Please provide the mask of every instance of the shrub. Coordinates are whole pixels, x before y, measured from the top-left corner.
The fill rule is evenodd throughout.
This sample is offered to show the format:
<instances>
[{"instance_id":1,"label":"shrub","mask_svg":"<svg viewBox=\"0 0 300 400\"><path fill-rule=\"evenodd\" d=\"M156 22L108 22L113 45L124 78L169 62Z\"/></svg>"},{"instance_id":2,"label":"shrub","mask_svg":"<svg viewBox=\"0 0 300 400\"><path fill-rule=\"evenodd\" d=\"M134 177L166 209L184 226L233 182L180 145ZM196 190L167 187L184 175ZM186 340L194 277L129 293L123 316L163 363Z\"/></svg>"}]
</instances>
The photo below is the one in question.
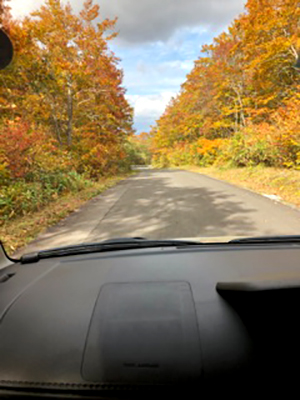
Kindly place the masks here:
<instances>
[{"instance_id":1,"label":"shrub","mask_svg":"<svg viewBox=\"0 0 300 400\"><path fill-rule=\"evenodd\" d=\"M150 164L151 160L151 154L146 144L134 138L132 138L126 142L124 146L124 150L126 154L126 157L124 161L127 165L146 165Z\"/></svg>"},{"instance_id":2,"label":"shrub","mask_svg":"<svg viewBox=\"0 0 300 400\"><path fill-rule=\"evenodd\" d=\"M224 145L225 139L216 139L210 140L206 138L202 137L196 142L198 158L198 160L197 164L200 166L208 166L214 164L217 159L220 155L221 149Z\"/></svg>"},{"instance_id":3,"label":"shrub","mask_svg":"<svg viewBox=\"0 0 300 400\"><path fill-rule=\"evenodd\" d=\"M3 220L24 215L37 210L54 200L61 194L71 192L77 192L93 184L92 182L76 172L73 171L68 173L46 174L40 176L38 180L30 182L20 179L6 186L2 186L0 192L0 218Z\"/></svg>"},{"instance_id":4,"label":"shrub","mask_svg":"<svg viewBox=\"0 0 300 400\"><path fill-rule=\"evenodd\" d=\"M222 153L217 163L221 162L225 163L227 162L233 166L239 167L260 165L271 166L278 166L279 160L279 154L273 138L273 128L267 124L262 124L254 126L252 125L237 133L228 140L222 150Z\"/></svg>"},{"instance_id":5,"label":"shrub","mask_svg":"<svg viewBox=\"0 0 300 400\"><path fill-rule=\"evenodd\" d=\"M29 124L22 122L16 122L8 121L7 125L1 128L0 137L0 158L4 159L7 171L11 179L18 178L23 178L32 168L34 156L34 149L37 149L42 143L44 139L44 135L30 128Z\"/></svg>"},{"instance_id":6,"label":"shrub","mask_svg":"<svg viewBox=\"0 0 300 400\"><path fill-rule=\"evenodd\" d=\"M220 149L224 144L224 139L218 139L210 140L205 138L201 138L194 142L187 144L179 144L175 146L171 149L161 149L153 155L153 165L159 167L175 166L186 165L191 165L193 164L201 166L205 166L212 165L216 160L220 153Z\"/></svg>"}]
</instances>

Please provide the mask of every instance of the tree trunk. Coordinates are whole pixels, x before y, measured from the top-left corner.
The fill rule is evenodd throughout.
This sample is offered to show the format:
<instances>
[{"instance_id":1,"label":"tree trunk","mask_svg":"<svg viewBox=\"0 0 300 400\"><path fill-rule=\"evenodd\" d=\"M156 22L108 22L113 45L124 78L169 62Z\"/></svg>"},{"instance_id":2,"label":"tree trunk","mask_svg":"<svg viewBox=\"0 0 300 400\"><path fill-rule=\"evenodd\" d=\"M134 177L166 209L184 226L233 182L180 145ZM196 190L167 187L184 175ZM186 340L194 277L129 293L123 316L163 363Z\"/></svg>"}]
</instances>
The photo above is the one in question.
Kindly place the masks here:
<instances>
[{"instance_id":1,"label":"tree trunk","mask_svg":"<svg viewBox=\"0 0 300 400\"><path fill-rule=\"evenodd\" d=\"M236 101L235 102L235 133L237 133L239 129L239 118L238 109Z\"/></svg>"},{"instance_id":2,"label":"tree trunk","mask_svg":"<svg viewBox=\"0 0 300 400\"><path fill-rule=\"evenodd\" d=\"M56 134L57 139L60 145L62 145L62 142L60 129L57 118L54 112L52 112L52 117L54 122Z\"/></svg>"},{"instance_id":3,"label":"tree trunk","mask_svg":"<svg viewBox=\"0 0 300 400\"><path fill-rule=\"evenodd\" d=\"M247 126L246 125L245 117L244 112L244 107L243 102L241 96L240 90L236 87L233 87L233 89L235 92L237 96L237 100L240 107L240 120L243 127Z\"/></svg>"},{"instance_id":4,"label":"tree trunk","mask_svg":"<svg viewBox=\"0 0 300 400\"><path fill-rule=\"evenodd\" d=\"M68 121L67 132L67 143L69 147L72 145L72 138L73 118L73 99L72 86L71 79L68 79L68 91L67 110Z\"/></svg>"}]
</instances>

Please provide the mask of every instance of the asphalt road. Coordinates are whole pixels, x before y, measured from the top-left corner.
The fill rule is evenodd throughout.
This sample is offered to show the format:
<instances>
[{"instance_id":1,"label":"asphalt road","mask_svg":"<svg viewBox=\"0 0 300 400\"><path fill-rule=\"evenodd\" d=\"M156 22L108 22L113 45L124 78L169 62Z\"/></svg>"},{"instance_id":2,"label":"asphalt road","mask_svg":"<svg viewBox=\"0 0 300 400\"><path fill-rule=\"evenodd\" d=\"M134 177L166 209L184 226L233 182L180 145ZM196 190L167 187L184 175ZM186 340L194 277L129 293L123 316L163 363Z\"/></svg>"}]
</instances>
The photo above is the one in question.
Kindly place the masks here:
<instances>
[{"instance_id":1,"label":"asphalt road","mask_svg":"<svg viewBox=\"0 0 300 400\"><path fill-rule=\"evenodd\" d=\"M300 234L300 211L273 201L260 195L214 179L195 173L177 170L145 170L112 188L88 203L56 226L51 228L26 248L26 252L35 250L86 242L94 242L110 238L140 236L154 239L169 238L220 237Z\"/></svg>"}]
</instances>

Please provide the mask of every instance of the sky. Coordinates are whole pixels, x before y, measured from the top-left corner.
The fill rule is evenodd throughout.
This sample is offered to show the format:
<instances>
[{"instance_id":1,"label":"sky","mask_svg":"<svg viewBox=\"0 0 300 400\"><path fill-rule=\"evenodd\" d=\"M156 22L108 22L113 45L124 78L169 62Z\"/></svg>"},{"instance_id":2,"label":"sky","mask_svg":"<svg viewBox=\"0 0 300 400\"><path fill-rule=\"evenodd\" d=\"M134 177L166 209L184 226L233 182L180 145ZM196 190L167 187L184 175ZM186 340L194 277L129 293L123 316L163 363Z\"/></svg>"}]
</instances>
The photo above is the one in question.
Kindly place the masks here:
<instances>
[{"instance_id":1,"label":"sky","mask_svg":"<svg viewBox=\"0 0 300 400\"><path fill-rule=\"evenodd\" d=\"M160 117L171 98L178 93L182 84L193 67L194 61L199 57L202 45L210 43L215 36L226 29L231 22L243 11L245 0L94 0L100 7L101 18L107 17L111 18L118 17L116 28L118 36L111 44L111 48L121 60L120 66L124 71L124 85L127 90L126 97L134 108L134 125L137 133L150 130L150 126ZM20 17L28 14L40 6L45 0L10 0L13 16ZM76 12L80 10L84 0L73 0L69 1Z\"/></svg>"}]
</instances>

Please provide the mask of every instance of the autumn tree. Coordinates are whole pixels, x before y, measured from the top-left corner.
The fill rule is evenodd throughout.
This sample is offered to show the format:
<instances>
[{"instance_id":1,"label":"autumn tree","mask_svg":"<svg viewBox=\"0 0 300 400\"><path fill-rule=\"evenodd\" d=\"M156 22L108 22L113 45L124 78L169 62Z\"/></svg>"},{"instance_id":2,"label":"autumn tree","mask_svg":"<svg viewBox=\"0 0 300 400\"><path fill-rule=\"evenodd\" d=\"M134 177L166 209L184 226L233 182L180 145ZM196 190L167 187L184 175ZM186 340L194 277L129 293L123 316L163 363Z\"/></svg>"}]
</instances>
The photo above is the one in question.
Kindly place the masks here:
<instances>
[{"instance_id":1,"label":"autumn tree","mask_svg":"<svg viewBox=\"0 0 300 400\"><path fill-rule=\"evenodd\" d=\"M6 31L10 30L9 29L9 22L11 18L9 2L11 0L0 0L0 29L2 28Z\"/></svg>"},{"instance_id":2,"label":"autumn tree","mask_svg":"<svg viewBox=\"0 0 300 400\"><path fill-rule=\"evenodd\" d=\"M70 4L64 4L59 0L46 0L45 4L31 15L20 21L12 20L10 24L11 37L14 43L15 55L13 64L0 74L0 106L1 110L0 123L5 124L7 119L25 121L48 135L50 140L55 139L57 146L70 152L79 172L86 172L95 176L117 170L119 161L126 156L124 150L128 137L132 135L132 110L125 97L125 90L122 85L123 73L118 66L119 59L109 50L109 42L116 36L113 32L116 20L101 20L99 6L94 4L92 0L86 0L78 16L72 10Z\"/></svg>"},{"instance_id":3,"label":"autumn tree","mask_svg":"<svg viewBox=\"0 0 300 400\"><path fill-rule=\"evenodd\" d=\"M215 38L210 45L203 46L201 54L176 98L172 100L152 131L154 152L157 157L171 160L175 157L178 162L198 162L207 159L212 162L219 156L227 159L234 150L250 154L249 145L256 147L253 151L253 162L277 163L281 165L287 165L279 155L285 145L290 155L289 165L297 165L297 150L300 158L300 135L295 132L294 115L290 104L298 104L300 75L295 66L300 48L300 0L248 0L244 12L232 24L227 31ZM279 135L281 128L275 122L283 112L289 120L290 130L283 135ZM205 158L205 152L210 152L214 149L215 158ZM228 140L234 143L240 140L240 145L230 147ZM293 143L286 138L287 134L293 140L294 145L286 143ZM264 153L270 152L270 156L264 157ZM278 142L278 135L282 138ZM290 114L284 112L288 109Z\"/></svg>"}]
</instances>

